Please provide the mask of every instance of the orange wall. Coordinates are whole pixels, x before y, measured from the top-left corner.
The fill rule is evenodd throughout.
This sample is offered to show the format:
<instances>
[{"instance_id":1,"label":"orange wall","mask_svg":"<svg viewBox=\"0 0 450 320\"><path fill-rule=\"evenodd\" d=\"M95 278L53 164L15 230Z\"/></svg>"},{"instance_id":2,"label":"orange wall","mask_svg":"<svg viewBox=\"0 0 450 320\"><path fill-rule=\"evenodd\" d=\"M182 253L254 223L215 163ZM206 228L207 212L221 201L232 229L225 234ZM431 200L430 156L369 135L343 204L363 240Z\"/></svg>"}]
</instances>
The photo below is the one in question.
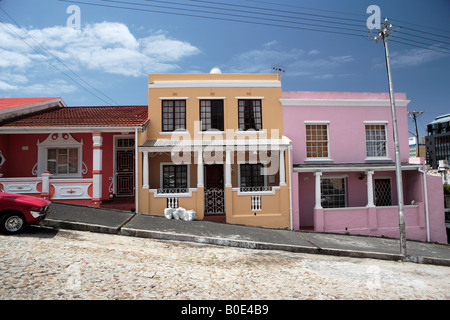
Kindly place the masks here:
<instances>
[{"instance_id":1,"label":"orange wall","mask_svg":"<svg viewBox=\"0 0 450 320\"><path fill-rule=\"evenodd\" d=\"M147 138L160 138L165 139L170 138L170 135L161 135L161 122L162 100L159 98L174 98L187 97L186 102L186 125L192 139L194 139L194 121L199 121L199 99L196 97L225 97L224 102L224 129L238 130L238 99L235 97L263 97L262 102L262 115L263 129L267 131L267 137L270 137L270 129L277 129L281 138L282 133L282 112L280 100L281 96L281 86L277 87L214 87L214 84L210 87L195 87L183 88L179 87L167 88L149 88L149 113L150 125L147 129ZM149 74L149 83L156 81L212 81L227 81L231 80L240 81L279 81L279 75L275 74Z\"/></svg>"}]
</instances>

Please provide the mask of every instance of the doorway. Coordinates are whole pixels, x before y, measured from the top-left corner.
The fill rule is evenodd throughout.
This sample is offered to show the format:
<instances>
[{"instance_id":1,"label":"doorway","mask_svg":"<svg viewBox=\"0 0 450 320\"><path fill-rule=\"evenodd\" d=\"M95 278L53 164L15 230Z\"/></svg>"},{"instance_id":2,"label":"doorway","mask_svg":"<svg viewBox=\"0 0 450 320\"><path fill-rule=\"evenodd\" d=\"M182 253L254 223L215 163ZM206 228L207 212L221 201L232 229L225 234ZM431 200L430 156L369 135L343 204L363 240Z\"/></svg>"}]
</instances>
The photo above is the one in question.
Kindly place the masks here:
<instances>
[{"instance_id":1,"label":"doorway","mask_svg":"<svg viewBox=\"0 0 450 320\"><path fill-rule=\"evenodd\" d=\"M116 142L116 161L115 165L116 169L116 182L115 187L116 196L121 197L134 196L134 138L117 137Z\"/></svg>"},{"instance_id":2,"label":"doorway","mask_svg":"<svg viewBox=\"0 0 450 320\"><path fill-rule=\"evenodd\" d=\"M224 183L223 178L224 178L223 165L221 164L214 164L212 165L205 165L205 178L204 201L204 215L225 215Z\"/></svg>"}]
</instances>

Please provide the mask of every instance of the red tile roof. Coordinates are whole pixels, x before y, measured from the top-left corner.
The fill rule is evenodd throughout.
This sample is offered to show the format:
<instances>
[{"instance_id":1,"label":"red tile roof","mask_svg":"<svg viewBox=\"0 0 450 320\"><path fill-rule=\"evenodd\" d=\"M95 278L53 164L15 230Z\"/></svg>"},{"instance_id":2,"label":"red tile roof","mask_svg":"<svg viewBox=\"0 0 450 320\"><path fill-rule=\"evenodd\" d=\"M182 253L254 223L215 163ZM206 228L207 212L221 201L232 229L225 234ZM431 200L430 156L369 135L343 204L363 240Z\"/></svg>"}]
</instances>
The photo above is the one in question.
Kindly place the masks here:
<instances>
[{"instance_id":1,"label":"red tile roof","mask_svg":"<svg viewBox=\"0 0 450 320\"><path fill-rule=\"evenodd\" d=\"M61 99L57 97L44 97L42 98L0 98L0 109L6 109L14 107L32 104L40 102L52 100L57 99Z\"/></svg>"},{"instance_id":2,"label":"red tile roof","mask_svg":"<svg viewBox=\"0 0 450 320\"><path fill-rule=\"evenodd\" d=\"M22 128L29 127L137 127L146 125L148 121L148 106L116 106L112 107L108 106L94 107L66 107L40 112L7 122L0 127L18 127Z\"/></svg>"}]
</instances>

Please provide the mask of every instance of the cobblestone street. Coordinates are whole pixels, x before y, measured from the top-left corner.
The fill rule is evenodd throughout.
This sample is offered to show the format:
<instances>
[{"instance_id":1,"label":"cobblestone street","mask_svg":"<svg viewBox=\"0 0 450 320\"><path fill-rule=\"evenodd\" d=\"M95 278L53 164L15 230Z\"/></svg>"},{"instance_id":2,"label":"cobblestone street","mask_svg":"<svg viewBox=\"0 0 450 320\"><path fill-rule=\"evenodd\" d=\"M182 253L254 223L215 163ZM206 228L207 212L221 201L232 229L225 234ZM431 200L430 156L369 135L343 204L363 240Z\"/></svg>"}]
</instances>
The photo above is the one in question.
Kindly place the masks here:
<instances>
[{"instance_id":1,"label":"cobblestone street","mask_svg":"<svg viewBox=\"0 0 450 320\"><path fill-rule=\"evenodd\" d=\"M428 299L450 300L450 267L437 266L367 259L350 258L271 251L263 251L177 242L157 241L149 239L96 233L38 228L33 228L18 236L0 236L0 299L158 299L206 299L210 300L247 299Z\"/></svg>"}]
</instances>

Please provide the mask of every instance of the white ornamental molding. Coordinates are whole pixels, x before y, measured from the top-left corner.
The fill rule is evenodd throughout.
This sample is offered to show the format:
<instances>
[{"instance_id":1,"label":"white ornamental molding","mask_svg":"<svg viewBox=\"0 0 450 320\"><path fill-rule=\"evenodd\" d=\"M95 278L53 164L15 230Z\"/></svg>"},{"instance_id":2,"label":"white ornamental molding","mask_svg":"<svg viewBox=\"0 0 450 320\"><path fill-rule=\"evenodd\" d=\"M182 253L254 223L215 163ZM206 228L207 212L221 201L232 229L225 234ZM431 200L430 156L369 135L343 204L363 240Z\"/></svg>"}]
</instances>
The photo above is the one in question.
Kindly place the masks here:
<instances>
[{"instance_id":1,"label":"white ornamental molding","mask_svg":"<svg viewBox=\"0 0 450 320\"><path fill-rule=\"evenodd\" d=\"M4 192L24 194L31 193L40 193L37 189L37 185L42 182L41 181L21 182L13 181L15 182L8 182L2 181Z\"/></svg>"},{"instance_id":2,"label":"white ornamental molding","mask_svg":"<svg viewBox=\"0 0 450 320\"><path fill-rule=\"evenodd\" d=\"M55 190L55 193L51 200L57 200L80 199L91 199L88 193L88 189L92 184L92 182L88 182L84 183L78 183L74 184L66 183L68 184L58 183L52 183Z\"/></svg>"}]
</instances>

